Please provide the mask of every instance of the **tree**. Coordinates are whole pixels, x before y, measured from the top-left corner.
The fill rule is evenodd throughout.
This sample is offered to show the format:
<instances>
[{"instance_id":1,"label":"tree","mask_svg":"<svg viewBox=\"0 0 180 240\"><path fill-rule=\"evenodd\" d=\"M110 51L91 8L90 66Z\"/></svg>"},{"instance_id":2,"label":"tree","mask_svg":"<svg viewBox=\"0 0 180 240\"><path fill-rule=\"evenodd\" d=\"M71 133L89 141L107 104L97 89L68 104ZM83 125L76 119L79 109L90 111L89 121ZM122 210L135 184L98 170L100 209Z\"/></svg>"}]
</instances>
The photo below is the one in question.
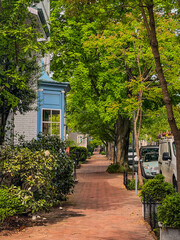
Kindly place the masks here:
<instances>
[{"instance_id":1,"label":"tree","mask_svg":"<svg viewBox=\"0 0 180 240\"><path fill-rule=\"evenodd\" d=\"M153 70L154 70L152 62L153 56L149 49L147 39L147 35L142 27L138 29L138 22L141 22L140 12L136 11L133 15L137 20L133 19L133 25L129 28L131 20L127 13L132 13L132 7L125 8L129 6L115 1L104 1L101 3L94 1L85 1L81 2L73 1L59 1L59 6L54 8L54 19L59 20L56 21L54 31L56 44L52 43L56 47L54 61L55 76L61 78L68 78L74 85L74 98L72 102L78 102L81 97L79 92L82 91L83 99L80 105L75 105L82 107L87 100L84 96L88 96L88 100L93 96L94 106L91 102L91 107L98 106L99 115L104 122L113 122L120 116L124 118L125 122L128 122L128 114L137 109L136 120L136 124L140 115L140 126L141 119L142 103L145 97L153 103L153 107L158 100L154 98L153 93L161 99L159 88L158 78L152 79ZM139 58L139 52L143 49L144 60ZM87 113L87 109L80 108L81 112ZM150 85L153 91L146 90ZM172 69L172 64L169 60L168 63ZM148 105L146 100L144 110ZM133 8L138 6L136 1ZM127 32L121 36L123 30ZM92 94L91 89L93 89L95 95ZM135 50L133 44L137 44ZM85 87L80 88L81 84ZM133 31L137 28L137 32ZM138 37L138 31L140 36Z\"/></svg>"},{"instance_id":2,"label":"tree","mask_svg":"<svg viewBox=\"0 0 180 240\"><path fill-rule=\"evenodd\" d=\"M38 59L38 54L34 54L35 52L39 52L41 48L41 44L37 42L37 26L29 13L27 8L33 1L17 0L4 1L0 0L0 5L0 123L0 145L3 143L5 134L5 128L11 108L14 112L18 111L22 113L30 110L34 101L36 98L36 85L39 74L39 69L37 61Z\"/></svg>"},{"instance_id":3,"label":"tree","mask_svg":"<svg viewBox=\"0 0 180 240\"><path fill-rule=\"evenodd\" d=\"M54 56L52 64L52 68L55 72L56 79L69 81L71 85L71 92L68 100L70 113L71 123L73 122L74 128L78 128L79 131L85 132L91 135L98 134L102 141L116 141L116 135L114 125L118 117L118 99L127 94L126 90L122 91L120 95L117 90L117 85L121 84L125 81L123 72L122 74L114 68L112 73L103 59L103 49L101 53L96 47L89 47L88 44L89 39L92 34L98 35L102 32L107 23L101 21L103 17L94 19L93 15L94 9L94 5L90 3L87 3L88 9L82 4L70 4L69 1L60 1L54 5L51 21L52 25L51 45L53 50ZM129 132L130 121L126 115L121 117L121 119L127 127L125 131ZM128 137L122 137L122 141L125 142L121 147L128 146ZM125 157L127 161L127 150L121 158L121 162L123 164ZM122 136L128 133L121 132ZM96 10L100 9L98 4Z\"/></svg>"},{"instance_id":4,"label":"tree","mask_svg":"<svg viewBox=\"0 0 180 240\"><path fill-rule=\"evenodd\" d=\"M168 122L167 113L165 106L160 107L162 108L159 107L159 109L151 111L152 110L147 111L145 118L144 116L143 125L141 130L141 134L140 138L141 140L145 139L149 142L153 142L151 141L157 142L162 134L163 133L168 132L166 131L170 132L170 127ZM178 107L174 107L175 118L176 118L178 125L179 128L180 126L180 112Z\"/></svg>"},{"instance_id":5,"label":"tree","mask_svg":"<svg viewBox=\"0 0 180 240\"><path fill-rule=\"evenodd\" d=\"M177 172L178 191L180 191L180 130L177 125L174 115L172 104L172 100L169 93L168 86L161 60L161 54L159 50L157 34L156 30L155 9L159 7L160 6L164 7L168 6L169 2L162 2L162 5L160 5L159 0L157 4L156 1L152 0L144 1L139 0L140 7L142 14L142 15L149 39L156 66L156 70L161 87L163 96L164 103L167 111L168 121L172 132L174 136L176 147L177 170Z\"/></svg>"},{"instance_id":6,"label":"tree","mask_svg":"<svg viewBox=\"0 0 180 240\"><path fill-rule=\"evenodd\" d=\"M175 140L177 153L177 173L178 189L180 189L180 131L178 128L177 123L174 116L173 107L173 103L174 99L171 98L170 89L169 91L167 79L162 62L162 54L161 50L159 46L159 41L156 28L158 24L157 16L164 17L168 17L167 13L172 15L172 10L178 9L177 1L167 1L145 0L138 0L136 1L123 1L122 5L117 7L120 8L125 7L133 11L135 16L137 16L137 12L140 11L144 22L152 51L156 67L156 72L161 86L164 103L166 107L168 119L169 124ZM178 33L176 29L173 33L178 39ZM172 63L174 59L174 55L172 61Z\"/></svg>"}]
</instances>

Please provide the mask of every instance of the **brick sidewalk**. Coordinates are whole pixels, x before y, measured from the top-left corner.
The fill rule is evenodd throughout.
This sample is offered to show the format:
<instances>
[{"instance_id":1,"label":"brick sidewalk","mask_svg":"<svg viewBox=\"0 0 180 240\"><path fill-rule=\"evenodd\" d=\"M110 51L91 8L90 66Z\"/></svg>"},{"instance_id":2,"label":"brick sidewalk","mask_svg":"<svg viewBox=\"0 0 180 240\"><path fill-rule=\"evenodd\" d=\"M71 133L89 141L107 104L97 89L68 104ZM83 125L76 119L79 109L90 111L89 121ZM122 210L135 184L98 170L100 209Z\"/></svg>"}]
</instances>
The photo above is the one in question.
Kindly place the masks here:
<instances>
[{"instance_id":1,"label":"brick sidewalk","mask_svg":"<svg viewBox=\"0 0 180 240\"><path fill-rule=\"evenodd\" d=\"M68 202L63 206L63 210L57 209L53 214L54 220L47 222L45 226L39 226L26 228L24 232L16 233L10 236L0 236L0 240L30 240L28 239L37 240L151 240L155 239L148 226L144 221L142 217L142 213L140 199L136 196L134 191L127 191L124 187L122 182L123 180L121 175L113 174L109 174L105 172L106 169L109 164L105 156L95 154L90 160L79 169L77 170L77 174L79 182L75 188L74 194L70 196Z\"/></svg>"}]
</instances>

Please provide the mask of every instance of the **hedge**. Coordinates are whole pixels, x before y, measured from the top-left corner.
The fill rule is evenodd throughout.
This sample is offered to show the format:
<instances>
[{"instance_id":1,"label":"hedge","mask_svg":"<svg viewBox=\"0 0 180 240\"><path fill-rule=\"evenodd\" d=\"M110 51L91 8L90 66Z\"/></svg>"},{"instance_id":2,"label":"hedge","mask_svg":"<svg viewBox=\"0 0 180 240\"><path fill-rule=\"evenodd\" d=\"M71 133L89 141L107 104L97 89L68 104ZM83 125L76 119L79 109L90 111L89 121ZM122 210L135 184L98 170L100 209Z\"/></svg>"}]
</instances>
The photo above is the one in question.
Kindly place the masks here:
<instances>
[{"instance_id":1,"label":"hedge","mask_svg":"<svg viewBox=\"0 0 180 240\"><path fill-rule=\"evenodd\" d=\"M87 158L88 153L87 148L83 147L79 147L75 146L74 147L70 147L70 151L69 156L74 162L74 160L84 162Z\"/></svg>"}]
</instances>

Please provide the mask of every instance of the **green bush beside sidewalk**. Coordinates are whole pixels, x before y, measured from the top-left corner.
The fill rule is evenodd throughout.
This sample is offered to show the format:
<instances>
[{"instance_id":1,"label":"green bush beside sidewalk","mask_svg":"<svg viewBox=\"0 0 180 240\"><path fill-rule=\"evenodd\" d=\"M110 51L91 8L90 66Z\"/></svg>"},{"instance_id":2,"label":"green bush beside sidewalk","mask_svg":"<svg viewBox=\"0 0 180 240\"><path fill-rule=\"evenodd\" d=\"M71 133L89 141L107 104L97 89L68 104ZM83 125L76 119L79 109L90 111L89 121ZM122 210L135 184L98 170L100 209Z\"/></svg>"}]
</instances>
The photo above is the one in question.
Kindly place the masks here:
<instances>
[{"instance_id":1,"label":"green bush beside sidewalk","mask_svg":"<svg viewBox=\"0 0 180 240\"><path fill-rule=\"evenodd\" d=\"M6 187L6 188L15 198L19 200L22 205L25 212L36 212L40 210L48 210L66 198L67 195L72 191L74 184L74 180L72 175L73 169L73 161L66 155L64 142L56 137L46 136L45 137L41 136L38 140L33 140L30 142L26 142L15 148L7 146L1 149L0 156L0 184ZM4 212L0 210L0 217L3 222L5 218ZM14 214L19 214L12 209L10 217L14 211ZM4 198L9 195L5 194Z\"/></svg>"}]
</instances>

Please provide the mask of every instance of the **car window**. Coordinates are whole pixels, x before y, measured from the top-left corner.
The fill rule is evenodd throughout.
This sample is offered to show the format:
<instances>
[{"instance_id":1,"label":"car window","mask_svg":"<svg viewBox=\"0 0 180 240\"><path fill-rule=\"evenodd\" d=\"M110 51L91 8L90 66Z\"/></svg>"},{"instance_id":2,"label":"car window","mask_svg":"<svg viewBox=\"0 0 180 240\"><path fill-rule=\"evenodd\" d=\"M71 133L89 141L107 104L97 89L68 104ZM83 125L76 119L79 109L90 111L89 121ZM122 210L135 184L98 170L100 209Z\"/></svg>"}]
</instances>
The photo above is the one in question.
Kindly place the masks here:
<instances>
[{"instance_id":1,"label":"car window","mask_svg":"<svg viewBox=\"0 0 180 240\"><path fill-rule=\"evenodd\" d=\"M144 159L145 162L158 161L158 154L147 154L145 157L145 161Z\"/></svg>"},{"instance_id":2,"label":"car window","mask_svg":"<svg viewBox=\"0 0 180 240\"><path fill-rule=\"evenodd\" d=\"M129 148L131 149L128 149L128 152L133 152L133 149ZM134 149L134 152L136 152L136 149Z\"/></svg>"},{"instance_id":3,"label":"car window","mask_svg":"<svg viewBox=\"0 0 180 240\"><path fill-rule=\"evenodd\" d=\"M172 145L174 154L176 157L176 149L175 142L172 143Z\"/></svg>"},{"instance_id":4,"label":"car window","mask_svg":"<svg viewBox=\"0 0 180 240\"><path fill-rule=\"evenodd\" d=\"M157 148L145 148L143 149L142 150L142 155L143 157L146 153L153 152L157 152L160 150Z\"/></svg>"},{"instance_id":5,"label":"car window","mask_svg":"<svg viewBox=\"0 0 180 240\"><path fill-rule=\"evenodd\" d=\"M172 157L171 148L170 142L168 142L168 148L169 156Z\"/></svg>"}]
</instances>

